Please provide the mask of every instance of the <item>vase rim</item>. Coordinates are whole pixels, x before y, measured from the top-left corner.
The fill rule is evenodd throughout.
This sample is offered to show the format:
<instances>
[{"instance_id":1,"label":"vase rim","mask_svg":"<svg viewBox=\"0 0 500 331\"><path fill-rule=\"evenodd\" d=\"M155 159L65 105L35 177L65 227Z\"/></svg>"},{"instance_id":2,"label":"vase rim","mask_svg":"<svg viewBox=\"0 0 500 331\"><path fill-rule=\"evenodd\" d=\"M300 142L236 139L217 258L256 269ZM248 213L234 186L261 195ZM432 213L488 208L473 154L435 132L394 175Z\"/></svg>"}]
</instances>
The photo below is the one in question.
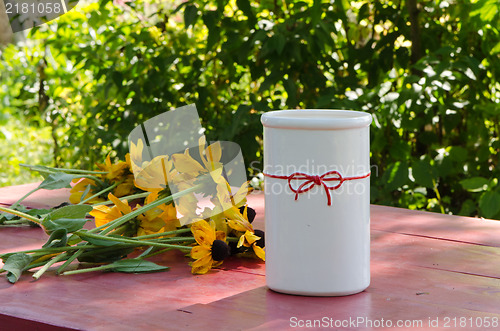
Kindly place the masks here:
<instances>
[{"instance_id":1,"label":"vase rim","mask_svg":"<svg viewBox=\"0 0 500 331\"><path fill-rule=\"evenodd\" d=\"M266 112L261 117L261 121L264 127L268 127L286 129L302 129L306 130L310 129L317 130L348 129L367 127L372 123L372 116L368 113L359 111L347 110L325 109L295 109L293 110L279 110Z\"/></svg>"}]
</instances>

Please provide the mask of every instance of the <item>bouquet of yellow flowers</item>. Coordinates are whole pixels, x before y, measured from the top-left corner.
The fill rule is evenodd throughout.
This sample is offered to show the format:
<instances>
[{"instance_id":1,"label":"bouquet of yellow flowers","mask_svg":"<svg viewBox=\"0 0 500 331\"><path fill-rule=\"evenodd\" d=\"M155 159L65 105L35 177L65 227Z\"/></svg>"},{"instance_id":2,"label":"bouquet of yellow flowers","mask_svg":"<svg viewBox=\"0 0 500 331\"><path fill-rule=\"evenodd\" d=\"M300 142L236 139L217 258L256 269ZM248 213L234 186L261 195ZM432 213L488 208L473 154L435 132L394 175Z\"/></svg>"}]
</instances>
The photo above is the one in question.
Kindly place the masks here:
<instances>
[{"instance_id":1,"label":"bouquet of yellow flowers","mask_svg":"<svg viewBox=\"0 0 500 331\"><path fill-rule=\"evenodd\" d=\"M39 249L1 254L4 265L0 273L5 273L10 282L15 283L23 272L37 268L32 277L37 279L58 262L57 274L68 275L101 270L108 271L137 273L167 270L168 266L161 266L146 259L173 249L184 251L191 256L192 274L205 274L211 269L220 266L228 256L238 254L265 259L264 233L252 227L255 211L247 205L246 197L250 190L247 182L235 188L230 185L221 160L223 152L219 141L207 146L204 136L199 141L198 155L194 155L193 150L186 148L184 152L170 155L159 155L146 160L142 159L145 146L143 139L130 143L130 152L123 161L112 163L109 155L103 164L97 164L98 171L51 168L42 166L28 166L33 170L43 173L46 177L37 189L55 189L71 187L70 203L50 209L27 210L20 204L32 191L9 208L0 207L5 214L0 218L0 225L11 225L34 224L42 227L48 236L47 242ZM83 268L68 270L68 265L77 260ZM90 227L86 224L92 220L89 215L93 217L95 227ZM137 249L141 250L139 255L129 255ZM204 209L199 208L200 200L205 202Z\"/></svg>"}]
</instances>

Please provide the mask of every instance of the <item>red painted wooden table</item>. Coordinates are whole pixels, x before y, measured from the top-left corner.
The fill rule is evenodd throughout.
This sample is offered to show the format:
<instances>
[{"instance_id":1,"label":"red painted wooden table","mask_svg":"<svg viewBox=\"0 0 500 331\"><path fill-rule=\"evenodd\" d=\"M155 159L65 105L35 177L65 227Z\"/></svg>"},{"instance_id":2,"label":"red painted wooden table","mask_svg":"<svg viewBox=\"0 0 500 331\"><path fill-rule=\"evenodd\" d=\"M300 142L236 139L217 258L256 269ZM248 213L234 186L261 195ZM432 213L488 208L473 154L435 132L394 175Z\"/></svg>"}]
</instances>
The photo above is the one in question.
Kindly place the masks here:
<instances>
[{"instance_id":1,"label":"red painted wooden table","mask_svg":"<svg viewBox=\"0 0 500 331\"><path fill-rule=\"evenodd\" d=\"M383 329L387 327L468 329L488 330L500 329L500 221L495 221L445 215L379 206L371 206L371 269L372 281L370 287L362 293L344 297L303 297L275 293L265 287L265 265L255 260L234 259L225 262L222 269L198 276L191 275L188 260L180 251L164 255L154 261L172 267L168 272L135 275L114 273L93 273L68 276L56 276L53 269L36 282L29 275L25 275L13 286L3 277L0 281L0 330L138 330L266 330L328 327L336 329ZM37 248L46 241L46 235L38 228L0 228L0 253ZM67 199L67 190L39 192L26 201L31 207L54 206ZM9 205L34 185L0 188L0 203ZM249 195L249 203L257 212L256 228L263 228L264 203L262 194Z\"/></svg>"}]
</instances>

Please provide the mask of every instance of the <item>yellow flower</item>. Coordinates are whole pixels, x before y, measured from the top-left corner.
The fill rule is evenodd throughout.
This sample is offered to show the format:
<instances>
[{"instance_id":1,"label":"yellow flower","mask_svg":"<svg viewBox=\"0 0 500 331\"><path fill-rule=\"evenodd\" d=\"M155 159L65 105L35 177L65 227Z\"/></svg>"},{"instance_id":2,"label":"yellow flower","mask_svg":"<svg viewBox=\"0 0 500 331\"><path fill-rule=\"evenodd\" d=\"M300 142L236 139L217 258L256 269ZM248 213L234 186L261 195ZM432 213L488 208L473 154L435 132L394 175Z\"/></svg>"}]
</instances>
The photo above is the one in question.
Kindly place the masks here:
<instances>
[{"instance_id":1,"label":"yellow flower","mask_svg":"<svg viewBox=\"0 0 500 331\"><path fill-rule=\"evenodd\" d=\"M125 181L119 184L113 191L114 195L117 197L123 197L125 196L132 195L136 189L134 181L133 175L129 175L125 180Z\"/></svg>"},{"instance_id":2,"label":"yellow flower","mask_svg":"<svg viewBox=\"0 0 500 331\"><path fill-rule=\"evenodd\" d=\"M110 181L119 181L123 179L128 173L129 164L128 166L127 162L121 161L115 164L112 164L110 158L110 154L108 154L103 165L98 163L96 164L98 168L102 171L106 171L109 173L105 174L105 178L109 180Z\"/></svg>"},{"instance_id":3,"label":"yellow flower","mask_svg":"<svg viewBox=\"0 0 500 331\"><path fill-rule=\"evenodd\" d=\"M95 223L97 227L104 225L124 215L128 214L132 212L132 208L128 204L127 200L120 200L112 194L110 192L108 195L108 199L114 203L114 206L110 208L110 207L103 205L98 206L94 206L92 211L89 214L95 218Z\"/></svg>"},{"instance_id":4,"label":"yellow flower","mask_svg":"<svg viewBox=\"0 0 500 331\"><path fill-rule=\"evenodd\" d=\"M140 173L141 170L142 172L143 166L142 157L144 145L142 140L140 138L137 143L137 145L130 141L130 152L126 158L130 168L130 171L136 174Z\"/></svg>"},{"instance_id":5,"label":"yellow flower","mask_svg":"<svg viewBox=\"0 0 500 331\"><path fill-rule=\"evenodd\" d=\"M212 144L205 148L206 144L206 139L204 136L199 139L199 148L200 156L205 167L209 172L216 171L214 170L219 169L223 166L220 160L222 156L222 151L221 146L219 141Z\"/></svg>"},{"instance_id":6,"label":"yellow flower","mask_svg":"<svg viewBox=\"0 0 500 331\"><path fill-rule=\"evenodd\" d=\"M206 144L206 140L204 136L199 139L199 152L203 165L190 156L188 149L187 148L183 154L174 154L172 157L175 169L180 173L187 176L185 179L191 178L195 178L201 175L210 174L214 182L218 183L225 179L222 177L223 169L223 165L220 161L222 154L220 142L216 142L205 148Z\"/></svg>"},{"instance_id":7,"label":"yellow flower","mask_svg":"<svg viewBox=\"0 0 500 331\"><path fill-rule=\"evenodd\" d=\"M138 236L146 235L170 231L176 230L180 225L179 221L176 216L176 210L174 205L170 204L166 205L165 204L155 208L151 209L142 214L137 217L140 221L139 227L137 233Z\"/></svg>"},{"instance_id":8,"label":"yellow flower","mask_svg":"<svg viewBox=\"0 0 500 331\"><path fill-rule=\"evenodd\" d=\"M95 187L96 185L95 181L91 179L85 178L78 178L71 181L76 184L71 188L69 201L73 204L77 204L81 201L91 197L91 196L95 194L91 189L82 200L83 193L85 192L88 186ZM99 197L95 197L86 203L92 204L105 201L105 200Z\"/></svg>"},{"instance_id":9,"label":"yellow flower","mask_svg":"<svg viewBox=\"0 0 500 331\"><path fill-rule=\"evenodd\" d=\"M168 158L168 156L157 156L149 163L138 173L136 174L135 181L135 185L139 188L145 191L152 192L146 199L146 204L156 200L160 192L168 188L168 175L172 173L172 169L173 163Z\"/></svg>"},{"instance_id":10,"label":"yellow flower","mask_svg":"<svg viewBox=\"0 0 500 331\"><path fill-rule=\"evenodd\" d=\"M196 176L207 171L194 159L190 156L188 149L186 149L184 153L172 154L172 158L175 169L180 173L187 175L192 178L198 177Z\"/></svg>"},{"instance_id":11,"label":"yellow flower","mask_svg":"<svg viewBox=\"0 0 500 331\"><path fill-rule=\"evenodd\" d=\"M246 201L246 196L248 193L248 182L245 182L239 189L235 195L231 196L229 184L224 179L224 184L217 184L217 200L215 204L218 202L219 208L226 219L229 226L234 230L243 232L248 231L254 231L246 215L242 215L239 208L245 205Z\"/></svg>"},{"instance_id":12,"label":"yellow flower","mask_svg":"<svg viewBox=\"0 0 500 331\"><path fill-rule=\"evenodd\" d=\"M191 225L191 230L195 239L198 244L198 246L193 247L191 251L191 257L196 260L192 264L192 274L205 274L211 269L221 265L223 260L229 256L229 247L225 241L226 236L224 232L220 231L215 231L215 225L213 222L209 223L204 220L199 220Z\"/></svg>"},{"instance_id":13,"label":"yellow flower","mask_svg":"<svg viewBox=\"0 0 500 331\"><path fill-rule=\"evenodd\" d=\"M242 235L241 235L237 245L237 249L243 246L246 247L251 247L253 250L256 256L265 261L265 251L263 247L263 242L260 242L262 238L264 233L261 231L262 232L261 236L257 236L254 232L247 231Z\"/></svg>"}]
</instances>

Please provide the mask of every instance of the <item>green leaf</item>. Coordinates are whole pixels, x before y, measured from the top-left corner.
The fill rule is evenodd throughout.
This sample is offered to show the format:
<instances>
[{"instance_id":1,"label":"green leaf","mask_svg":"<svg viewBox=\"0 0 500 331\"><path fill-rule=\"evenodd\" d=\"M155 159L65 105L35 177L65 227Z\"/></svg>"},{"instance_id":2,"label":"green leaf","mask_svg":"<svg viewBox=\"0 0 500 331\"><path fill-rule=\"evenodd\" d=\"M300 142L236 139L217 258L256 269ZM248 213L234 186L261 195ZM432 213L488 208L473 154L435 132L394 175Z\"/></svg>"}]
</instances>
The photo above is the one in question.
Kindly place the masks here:
<instances>
[{"instance_id":1,"label":"green leaf","mask_svg":"<svg viewBox=\"0 0 500 331\"><path fill-rule=\"evenodd\" d=\"M475 10L470 13L471 16L475 16L479 14L482 21L486 21L487 22L492 21L498 12L499 8L498 1L496 0L488 0L481 3L482 2L476 2L483 5L480 8Z\"/></svg>"},{"instance_id":2,"label":"green leaf","mask_svg":"<svg viewBox=\"0 0 500 331\"><path fill-rule=\"evenodd\" d=\"M85 190L82 194L80 200L80 202L83 202L87 196L90 191L92 187L93 186L89 184L89 186L88 184Z\"/></svg>"},{"instance_id":3,"label":"green leaf","mask_svg":"<svg viewBox=\"0 0 500 331\"><path fill-rule=\"evenodd\" d=\"M252 7L249 0L237 0L236 2L238 7L248 18L251 25L255 25L256 21L255 15L253 12Z\"/></svg>"},{"instance_id":4,"label":"green leaf","mask_svg":"<svg viewBox=\"0 0 500 331\"><path fill-rule=\"evenodd\" d=\"M284 35L282 34L276 34L271 38L270 43L271 41L272 46L276 51L280 56L283 51L286 43L286 39Z\"/></svg>"},{"instance_id":5,"label":"green leaf","mask_svg":"<svg viewBox=\"0 0 500 331\"><path fill-rule=\"evenodd\" d=\"M192 25L194 25L198 17L198 9L195 5L191 4L188 5L187 4L184 10L184 17L185 27L187 28L191 26Z\"/></svg>"},{"instance_id":6,"label":"green leaf","mask_svg":"<svg viewBox=\"0 0 500 331\"><path fill-rule=\"evenodd\" d=\"M53 173L53 169L49 167L40 165L32 165L20 164L20 166L28 168L31 171L36 171L42 173Z\"/></svg>"},{"instance_id":7,"label":"green leaf","mask_svg":"<svg viewBox=\"0 0 500 331\"><path fill-rule=\"evenodd\" d=\"M88 219L63 218L62 218L54 219L47 218L42 221L42 225L49 234L57 230L61 229L65 229L68 233L77 231L83 228Z\"/></svg>"},{"instance_id":8,"label":"green leaf","mask_svg":"<svg viewBox=\"0 0 500 331\"><path fill-rule=\"evenodd\" d=\"M38 216L42 218L46 215L47 215L52 211L49 209L31 209L27 211L26 210L26 214L33 216Z\"/></svg>"},{"instance_id":9,"label":"green leaf","mask_svg":"<svg viewBox=\"0 0 500 331\"><path fill-rule=\"evenodd\" d=\"M483 194L480 198L479 203L479 207L483 217L490 218L494 217L499 211L500 213L500 194L496 192L492 191L488 191Z\"/></svg>"},{"instance_id":10,"label":"green leaf","mask_svg":"<svg viewBox=\"0 0 500 331\"><path fill-rule=\"evenodd\" d=\"M79 233L79 237L83 240L84 240L90 243L91 244L102 246L113 246L121 243L117 241L114 241L102 239L92 238L87 236L83 233ZM113 237L113 235L108 235L109 237ZM119 237L122 237L117 235L116 237L121 238Z\"/></svg>"},{"instance_id":11,"label":"green leaf","mask_svg":"<svg viewBox=\"0 0 500 331\"><path fill-rule=\"evenodd\" d=\"M118 245L115 247L108 247L92 249L88 249L78 257L78 262L96 263L100 263L111 262L125 258L128 254L132 253L135 249L135 247L129 247L122 245Z\"/></svg>"},{"instance_id":12,"label":"green leaf","mask_svg":"<svg viewBox=\"0 0 500 331\"><path fill-rule=\"evenodd\" d=\"M496 54L500 52L500 42L499 42L491 49L490 53L492 54Z\"/></svg>"},{"instance_id":13,"label":"green leaf","mask_svg":"<svg viewBox=\"0 0 500 331\"><path fill-rule=\"evenodd\" d=\"M17 254L10 255L7 259L4 264L3 269L7 271L7 277L8 281L15 284L20 277L24 268L29 265L32 261L32 257L24 253L15 253Z\"/></svg>"},{"instance_id":14,"label":"green leaf","mask_svg":"<svg viewBox=\"0 0 500 331\"><path fill-rule=\"evenodd\" d=\"M416 184L429 188L434 188L434 183L433 181L434 177L434 169L430 164L429 160L425 159L423 160L417 160L413 162L412 167L412 174L415 179Z\"/></svg>"},{"instance_id":15,"label":"green leaf","mask_svg":"<svg viewBox=\"0 0 500 331\"><path fill-rule=\"evenodd\" d=\"M73 179L82 177L82 175L75 175L63 173L53 173L48 176L39 186L40 189L52 190L64 188L71 188L70 184Z\"/></svg>"},{"instance_id":16,"label":"green leaf","mask_svg":"<svg viewBox=\"0 0 500 331\"><path fill-rule=\"evenodd\" d=\"M408 166L404 163L398 161L389 165L389 166L382 176L382 182L385 182L385 189L389 191L393 191L401 187L408 182L409 178L409 171Z\"/></svg>"},{"instance_id":17,"label":"green leaf","mask_svg":"<svg viewBox=\"0 0 500 331\"><path fill-rule=\"evenodd\" d=\"M140 273L161 271L170 269L169 267L163 266L158 265L152 262L140 259L126 259L124 260L120 260L112 263L112 266L111 270L116 272L133 273Z\"/></svg>"},{"instance_id":18,"label":"green leaf","mask_svg":"<svg viewBox=\"0 0 500 331\"><path fill-rule=\"evenodd\" d=\"M53 231L50 236L46 243L42 246L42 248L55 247L61 247L66 246L68 240L67 235L67 230L65 229L58 229L54 231Z\"/></svg>"},{"instance_id":19,"label":"green leaf","mask_svg":"<svg viewBox=\"0 0 500 331\"><path fill-rule=\"evenodd\" d=\"M93 207L88 205L69 205L57 209L50 213L48 217L53 220L61 218L64 218L77 219L86 217L89 212L93 210Z\"/></svg>"},{"instance_id":20,"label":"green leaf","mask_svg":"<svg viewBox=\"0 0 500 331\"><path fill-rule=\"evenodd\" d=\"M203 20L209 31L208 30L207 45L207 50L210 50L220 39L221 28L218 25L219 16L217 12L218 11L207 11L202 17Z\"/></svg>"},{"instance_id":21,"label":"green leaf","mask_svg":"<svg viewBox=\"0 0 500 331\"><path fill-rule=\"evenodd\" d=\"M479 192L487 190L489 181L488 179L481 177L471 177L473 178L469 178L462 180L459 182L464 189L469 191L472 192Z\"/></svg>"}]
</instances>

